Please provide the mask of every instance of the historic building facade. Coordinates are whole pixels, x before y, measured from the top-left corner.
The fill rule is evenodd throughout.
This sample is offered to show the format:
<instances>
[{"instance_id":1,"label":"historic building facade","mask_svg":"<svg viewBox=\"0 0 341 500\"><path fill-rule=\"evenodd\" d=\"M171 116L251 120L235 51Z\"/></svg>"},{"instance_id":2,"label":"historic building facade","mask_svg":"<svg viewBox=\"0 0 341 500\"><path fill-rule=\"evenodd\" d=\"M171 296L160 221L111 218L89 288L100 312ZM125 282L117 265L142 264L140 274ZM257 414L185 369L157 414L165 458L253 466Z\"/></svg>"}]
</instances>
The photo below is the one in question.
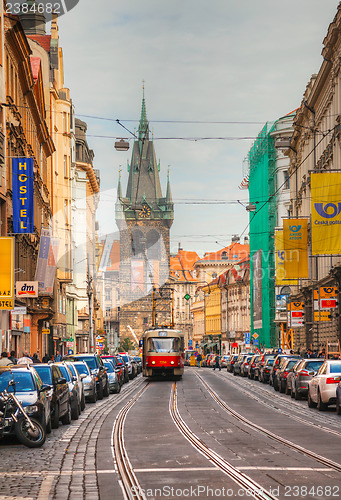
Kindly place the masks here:
<instances>
[{"instance_id":1,"label":"historic building facade","mask_svg":"<svg viewBox=\"0 0 341 500\"><path fill-rule=\"evenodd\" d=\"M148 326L152 325L152 299L153 289L161 289L164 297L157 303L164 302L157 315L156 322L160 324L170 324L170 291L162 287L167 281L169 277L170 231L174 215L169 179L165 198L162 194L159 176L160 165L157 161L153 142L150 138L144 95L137 139L134 142L131 161L128 167L129 175L126 196L122 196L121 182L119 179L118 194L118 200L116 206L116 220L120 233L120 340L129 337L135 341L134 335L138 338Z\"/></svg>"}]
</instances>

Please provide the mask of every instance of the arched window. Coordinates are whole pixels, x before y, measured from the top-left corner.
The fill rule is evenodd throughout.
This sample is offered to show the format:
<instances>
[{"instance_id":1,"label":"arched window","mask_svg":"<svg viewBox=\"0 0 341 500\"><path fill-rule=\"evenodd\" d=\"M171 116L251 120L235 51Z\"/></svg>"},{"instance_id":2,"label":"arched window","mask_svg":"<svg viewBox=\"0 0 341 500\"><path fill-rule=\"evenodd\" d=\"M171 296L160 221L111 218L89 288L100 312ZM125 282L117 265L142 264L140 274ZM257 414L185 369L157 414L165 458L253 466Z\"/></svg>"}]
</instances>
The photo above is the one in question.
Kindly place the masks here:
<instances>
[{"instance_id":1,"label":"arched window","mask_svg":"<svg viewBox=\"0 0 341 500\"><path fill-rule=\"evenodd\" d=\"M161 256L160 245L160 234L155 230L150 230L147 234L147 251L148 259L151 260L160 260Z\"/></svg>"}]
</instances>

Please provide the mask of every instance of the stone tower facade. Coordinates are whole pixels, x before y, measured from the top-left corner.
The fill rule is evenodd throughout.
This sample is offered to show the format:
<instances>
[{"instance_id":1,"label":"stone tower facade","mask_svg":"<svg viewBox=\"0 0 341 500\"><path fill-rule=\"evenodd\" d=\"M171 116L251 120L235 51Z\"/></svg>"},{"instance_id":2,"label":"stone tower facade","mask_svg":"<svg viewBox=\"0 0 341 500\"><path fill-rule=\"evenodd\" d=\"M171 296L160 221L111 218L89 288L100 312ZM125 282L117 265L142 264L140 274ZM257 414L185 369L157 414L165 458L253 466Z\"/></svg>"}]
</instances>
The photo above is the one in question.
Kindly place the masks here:
<instances>
[{"instance_id":1,"label":"stone tower facade","mask_svg":"<svg viewBox=\"0 0 341 500\"><path fill-rule=\"evenodd\" d=\"M118 193L118 198L116 206L116 220L120 233L120 339L128 337L136 342L135 336L139 339L144 331L152 325L152 290L161 289L169 277L170 230L174 217L174 213L169 180L167 180L166 196L163 197L159 177L160 165L156 160L154 145L149 136L149 125L146 112L145 99L143 94L141 115L137 137L134 142L131 161L128 165L129 178L125 197L122 196L121 180L119 178ZM170 324L170 305L165 302L162 306L157 308L157 323L161 324Z\"/></svg>"}]
</instances>

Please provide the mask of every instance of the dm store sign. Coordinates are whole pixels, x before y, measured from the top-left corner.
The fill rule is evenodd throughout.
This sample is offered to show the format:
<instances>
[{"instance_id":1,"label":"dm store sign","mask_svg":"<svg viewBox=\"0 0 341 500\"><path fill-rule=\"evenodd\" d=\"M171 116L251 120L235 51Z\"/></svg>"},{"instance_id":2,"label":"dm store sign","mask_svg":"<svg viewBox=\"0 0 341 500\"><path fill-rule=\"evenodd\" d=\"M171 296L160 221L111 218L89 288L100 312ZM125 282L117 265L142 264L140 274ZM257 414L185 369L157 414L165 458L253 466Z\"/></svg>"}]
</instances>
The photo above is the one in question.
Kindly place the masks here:
<instances>
[{"instance_id":1,"label":"dm store sign","mask_svg":"<svg viewBox=\"0 0 341 500\"><path fill-rule=\"evenodd\" d=\"M33 233L33 158L14 158L12 161L12 174L13 196L13 223L14 233Z\"/></svg>"}]
</instances>

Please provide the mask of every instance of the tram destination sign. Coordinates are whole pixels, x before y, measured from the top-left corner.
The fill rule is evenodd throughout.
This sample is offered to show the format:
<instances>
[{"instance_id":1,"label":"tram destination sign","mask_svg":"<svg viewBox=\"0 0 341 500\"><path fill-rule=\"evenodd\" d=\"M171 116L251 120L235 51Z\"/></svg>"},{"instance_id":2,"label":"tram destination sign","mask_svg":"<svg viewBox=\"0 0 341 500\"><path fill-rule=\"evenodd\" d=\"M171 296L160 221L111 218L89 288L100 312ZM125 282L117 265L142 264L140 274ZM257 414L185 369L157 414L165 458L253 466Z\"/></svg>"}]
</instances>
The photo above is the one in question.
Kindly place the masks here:
<instances>
[{"instance_id":1,"label":"tram destination sign","mask_svg":"<svg viewBox=\"0 0 341 500\"><path fill-rule=\"evenodd\" d=\"M158 336L161 337L167 337L167 331L159 331Z\"/></svg>"}]
</instances>

